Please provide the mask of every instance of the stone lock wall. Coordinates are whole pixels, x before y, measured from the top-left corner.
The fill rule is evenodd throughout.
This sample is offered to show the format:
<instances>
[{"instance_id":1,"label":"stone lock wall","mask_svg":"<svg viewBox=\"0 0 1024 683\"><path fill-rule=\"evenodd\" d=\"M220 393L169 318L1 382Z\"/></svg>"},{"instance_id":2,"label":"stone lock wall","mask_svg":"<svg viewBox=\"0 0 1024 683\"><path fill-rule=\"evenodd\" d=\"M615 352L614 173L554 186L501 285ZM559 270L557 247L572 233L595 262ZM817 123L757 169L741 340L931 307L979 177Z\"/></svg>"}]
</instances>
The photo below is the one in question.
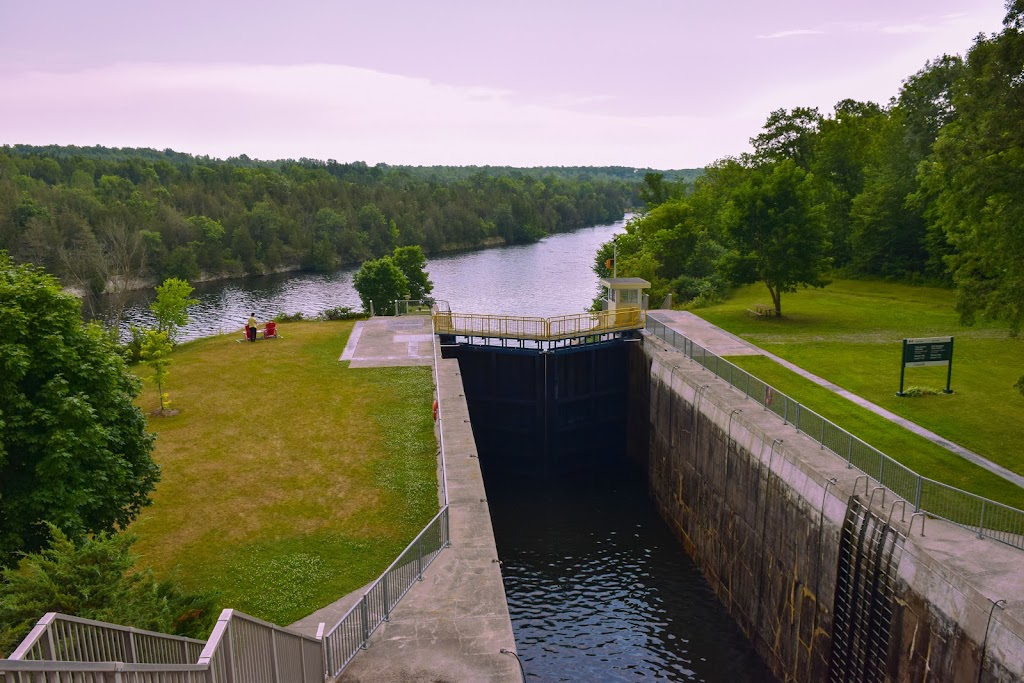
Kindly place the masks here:
<instances>
[{"instance_id":1,"label":"stone lock wall","mask_svg":"<svg viewBox=\"0 0 1024 683\"><path fill-rule=\"evenodd\" d=\"M829 681L830 657L846 655L833 649L833 622L841 530L852 495L867 505L875 483L740 393L656 339L647 337L630 358L629 457L647 467L651 494L662 514L725 606L781 681ZM875 505L871 512L891 525L906 541L899 564L887 650L878 653L884 681L1022 681L1024 675L1024 552L939 520L928 520L927 535L921 537L919 519L912 534L899 507L893 508L891 493L886 505ZM989 620L988 613L997 599L1006 599Z\"/></svg>"}]
</instances>

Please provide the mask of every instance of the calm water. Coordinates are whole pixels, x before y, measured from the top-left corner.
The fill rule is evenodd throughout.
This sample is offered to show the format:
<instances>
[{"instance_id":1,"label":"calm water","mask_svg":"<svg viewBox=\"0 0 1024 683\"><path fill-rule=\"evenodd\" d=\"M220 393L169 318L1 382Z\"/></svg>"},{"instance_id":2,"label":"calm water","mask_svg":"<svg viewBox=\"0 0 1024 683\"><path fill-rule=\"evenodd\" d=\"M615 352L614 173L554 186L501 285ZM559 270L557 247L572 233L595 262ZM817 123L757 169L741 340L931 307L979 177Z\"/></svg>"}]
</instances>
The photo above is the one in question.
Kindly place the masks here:
<instances>
[{"instance_id":1,"label":"calm water","mask_svg":"<svg viewBox=\"0 0 1024 683\"><path fill-rule=\"evenodd\" d=\"M698 681L738 683L774 680L660 517L648 497L644 480L630 471L610 472L596 478L543 480L490 476L485 470L485 483L517 646L529 681Z\"/></svg>"},{"instance_id":2,"label":"calm water","mask_svg":"<svg viewBox=\"0 0 1024 683\"><path fill-rule=\"evenodd\" d=\"M455 311L547 316L578 312L588 309L597 291L598 280L591 269L597 249L615 233L623 231L624 222L592 227L548 237L535 244L504 247L431 258L426 268L434 285L433 297L448 300ZM328 274L299 273L196 284L196 297L200 303L190 309L191 323L183 330L182 339L188 339L241 329L252 311L262 322L281 312L314 316L325 309L343 306L361 310L359 298L352 285L355 266ZM148 290L137 293L124 315L125 327L130 324L151 326L154 322L147 308L154 292Z\"/></svg>"}]
</instances>

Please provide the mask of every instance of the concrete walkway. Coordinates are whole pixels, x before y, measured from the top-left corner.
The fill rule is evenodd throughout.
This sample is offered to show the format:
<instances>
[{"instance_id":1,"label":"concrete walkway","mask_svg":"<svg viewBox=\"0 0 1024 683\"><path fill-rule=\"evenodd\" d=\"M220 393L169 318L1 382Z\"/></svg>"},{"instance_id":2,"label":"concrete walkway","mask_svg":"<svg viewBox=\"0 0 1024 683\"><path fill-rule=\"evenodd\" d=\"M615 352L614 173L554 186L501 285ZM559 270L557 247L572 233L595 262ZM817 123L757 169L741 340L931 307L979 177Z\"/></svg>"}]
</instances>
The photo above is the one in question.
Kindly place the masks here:
<instances>
[{"instance_id":1,"label":"concrete walkway","mask_svg":"<svg viewBox=\"0 0 1024 683\"><path fill-rule=\"evenodd\" d=\"M771 359L790 370L872 412L919 435L973 463L982 467L1019 486L1024 487L1024 477L890 411L869 401L754 345L749 342L710 323L687 311L655 310L647 312L651 317L719 356L762 355Z\"/></svg>"},{"instance_id":2,"label":"concrete walkway","mask_svg":"<svg viewBox=\"0 0 1024 683\"><path fill-rule=\"evenodd\" d=\"M400 317L378 316L356 323L339 361L349 361L351 368L394 366L414 366L433 365L433 336L430 316L404 316Z\"/></svg>"}]
</instances>

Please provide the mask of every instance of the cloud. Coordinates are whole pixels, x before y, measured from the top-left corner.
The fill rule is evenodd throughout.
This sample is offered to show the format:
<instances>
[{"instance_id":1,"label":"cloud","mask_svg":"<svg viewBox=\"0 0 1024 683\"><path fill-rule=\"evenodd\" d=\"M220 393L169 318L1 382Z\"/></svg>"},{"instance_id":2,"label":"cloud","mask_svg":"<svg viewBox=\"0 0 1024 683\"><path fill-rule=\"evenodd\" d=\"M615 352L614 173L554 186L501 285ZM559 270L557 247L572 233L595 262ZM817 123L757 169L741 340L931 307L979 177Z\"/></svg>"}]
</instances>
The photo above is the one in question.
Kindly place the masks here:
<instances>
[{"instance_id":1,"label":"cloud","mask_svg":"<svg viewBox=\"0 0 1024 683\"><path fill-rule=\"evenodd\" d=\"M881 26L880 31L883 33L892 34L931 33L935 31L935 27L917 23L912 24L894 25Z\"/></svg>"},{"instance_id":2,"label":"cloud","mask_svg":"<svg viewBox=\"0 0 1024 683\"><path fill-rule=\"evenodd\" d=\"M278 65L117 64L70 73L40 72L0 75L0 88L17 107L0 108L0 143L75 144L166 148L221 157L243 154L264 159L306 157L410 164L621 165L670 168L701 166L745 145L751 123L726 117L615 115L588 109L587 100L570 94L533 102L510 90L459 86L341 65L323 64Z\"/></svg>"},{"instance_id":3,"label":"cloud","mask_svg":"<svg viewBox=\"0 0 1024 683\"><path fill-rule=\"evenodd\" d=\"M825 33L824 31L815 29L791 29L770 34L758 35L755 38L762 39L776 39L799 36L812 35L821 35Z\"/></svg>"}]
</instances>

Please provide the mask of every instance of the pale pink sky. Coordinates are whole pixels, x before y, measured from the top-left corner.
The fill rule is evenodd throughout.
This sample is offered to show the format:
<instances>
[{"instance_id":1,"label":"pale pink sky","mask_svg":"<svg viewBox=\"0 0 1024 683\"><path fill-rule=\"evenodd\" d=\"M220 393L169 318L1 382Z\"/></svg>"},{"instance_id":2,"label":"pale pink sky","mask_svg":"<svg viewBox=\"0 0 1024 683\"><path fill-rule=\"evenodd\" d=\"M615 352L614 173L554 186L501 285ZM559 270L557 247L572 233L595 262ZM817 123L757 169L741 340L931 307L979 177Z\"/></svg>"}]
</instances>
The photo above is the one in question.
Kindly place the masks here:
<instances>
[{"instance_id":1,"label":"pale pink sky","mask_svg":"<svg viewBox=\"0 0 1024 683\"><path fill-rule=\"evenodd\" d=\"M244 154L260 158L303 157L402 164L617 165L664 168L696 167L745 151L772 109L815 105L828 112L843 97L884 102L897 93L902 80L942 53L966 53L975 35L1001 29L1003 0L778 0L774 2L673 0L454 2L245 1L183 0L156 3L143 0L0 0L0 144L27 143L155 147L220 157Z\"/></svg>"}]
</instances>

